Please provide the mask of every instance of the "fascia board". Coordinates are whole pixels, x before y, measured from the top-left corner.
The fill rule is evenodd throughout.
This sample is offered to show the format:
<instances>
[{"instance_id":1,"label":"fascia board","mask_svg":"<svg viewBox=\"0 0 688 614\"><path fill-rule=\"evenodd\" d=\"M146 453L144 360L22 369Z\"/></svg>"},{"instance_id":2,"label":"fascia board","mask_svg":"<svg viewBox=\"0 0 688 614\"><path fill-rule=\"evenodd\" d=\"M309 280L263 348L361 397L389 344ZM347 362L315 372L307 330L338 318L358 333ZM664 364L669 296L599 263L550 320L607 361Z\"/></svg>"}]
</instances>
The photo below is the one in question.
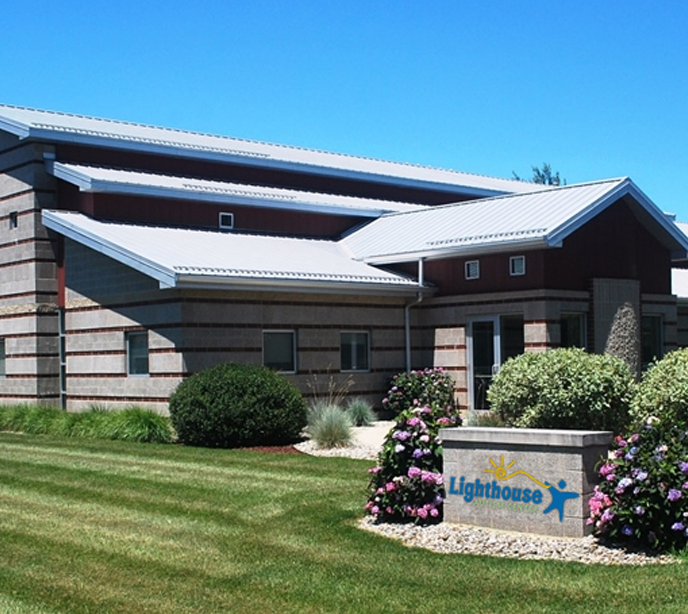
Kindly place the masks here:
<instances>
[{"instance_id":1,"label":"fascia board","mask_svg":"<svg viewBox=\"0 0 688 614\"><path fill-rule=\"evenodd\" d=\"M485 254L504 253L512 252L516 250L532 250L559 246L550 245L544 238L507 241L492 245L472 245L466 246L429 249L410 252L390 254L382 256L373 255L362 259L365 263L373 265L381 265L415 261L421 259L428 261L455 257L478 256Z\"/></svg>"},{"instance_id":2,"label":"fascia board","mask_svg":"<svg viewBox=\"0 0 688 614\"><path fill-rule=\"evenodd\" d=\"M267 155L249 152L238 154L176 146L172 144L162 144L117 137L109 138L105 136L74 133L66 131L58 131L45 128L28 128L25 138L29 137L40 140L88 145L98 147L131 150L132 146L141 152L184 158L189 158L232 163L247 166L256 166L267 167L277 170L282 170L350 179L354 179L383 184L389 184L401 187L416 187L424 189L430 189L463 195L479 197L497 196L509 193L506 191L411 178L395 175L384 175L359 171L271 158Z\"/></svg>"},{"instance_id":3,"label":"fascia board","mask_svg":"<svg viewBox=\"0 0 688 614\"><path fill-rule=\"evenodd\" d=\"M176 285L177 277L173 270L147 259L141 257L135 253L115 245L64 220L59 219L51 215L49 211L43 210L42 215L42 223L48 228L95 251L103 254L158 281L161 287L172 287Z\"/></svg>"},{"instance_id":4,"label":"fascia board","mask_svg":"<svg viewBox=\"0 0 688 614\"><path fill-rule=\"evenodd\" d=\"M428 286L409 285L397 286L393 285L355 282L348 283L340 282L282 280L255 278L242 278L236 277L211 280L206 276L186 275L177 275L176 288L183 289L212 290L253 290L283 292L296 292L312 294L342 294L415 297L420 291L425 295L435 294L436 289Z\"/></svg>"},{"instance_id":5,"label":"fascia board","mask_svg":"<svg viewBox=\"0 0 688 614\"><path fill-rule=\"evenodd\" d=\"M4 131L19 137L20 139L24 139L28 137L30 133L30 129L27 125L4 116L0 116L0 130Z\"/></svg>"},{"instance_id":6,"label":"fascia board","mask_svg":"<svg viewBox=\"0 0 688 614\"><path fill-rule=\"evenodd\" d=\"M66 167L58 162L50 160L46 160L45 164L48 172L57 178L65 181L76 186L82 191L91 191L92 187L92 181L90 177L73 169Z\"/></svg>"}]
</instances>

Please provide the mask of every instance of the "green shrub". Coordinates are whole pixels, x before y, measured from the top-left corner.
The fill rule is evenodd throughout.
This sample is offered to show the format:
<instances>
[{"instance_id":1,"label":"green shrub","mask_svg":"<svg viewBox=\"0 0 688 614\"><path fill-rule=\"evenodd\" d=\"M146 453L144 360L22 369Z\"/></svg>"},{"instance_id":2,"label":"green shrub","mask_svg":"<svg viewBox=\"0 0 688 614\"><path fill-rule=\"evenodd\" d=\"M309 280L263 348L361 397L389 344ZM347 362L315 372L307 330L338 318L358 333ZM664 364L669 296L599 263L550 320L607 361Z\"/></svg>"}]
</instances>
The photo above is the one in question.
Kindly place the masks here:
<instances>
[{"instance_id":1,"label":"green shrub","mask_svg":"<svg viewBox=\"0 0 688 614\"><path fill-rule=\"evenodd\" d=\"M306 407L300 392L283 377L262 366L232 363L219 365L196 374L183 381L170 398L170 416L180 442L191 445L224 448L261 445L279 445L294 442L299 438L306 423Z\"/></svg>"},{"instance_id":2,"label":"green shrub","mask_svg":"<svg viewBox=\"0 0 688 614\"><path fill-rule=\"evenodd\" d=\"M396 415L408 409L430 406L441 407L450 412L455 408L454 393L454 384L450 375L441 368L427 368L423 370L414 370L397 374L393 376L390 388L382 403L384 409Z\"/></svg>"},{"instance_id":3,"label":"green shrub","mask_svg":"<svg viewBox=\"0 0 688 614\"><path fill-rule=\"evenodd\" d=\"M650 416L655 416L665 421L676 423L688 423L688 347L667 354L664 358L653 364L645 374L638 386L632 405L632 414L637 421L643 421Z\"/></svg>"},{"instance_id":4,"label":"green shrub","mask_svg":"<svg viewBox=\"0 0 688 614\"><path fill-rule=\"evenodd\" d=\"M132 406L119 410L106 412L94 427L96 438L145 443L170 443L175 439L170 419L151 410L136 406Z\"/></svg>"},{"instance_id":5,"label":"green shrub","mask_svg":"<svg viewBox=\"0 0 688 614\"><path fill-rule=\"evenodd\" d=\"M625 438L617 436L608 459L600 467L600 484L596 487L589 504L590 514L589 522L598 536L609 538L615 542L621 542L662 551L685 549L688 543L688 435L685 422L680 424L651 417Z\"/></svg>"},{"instance_id":6,"label":"green shrub","mask_svg":"<svg viewBox=\"0 0 688 614\"><path fill-rule=\"evenodd\" d=\"M575 348L553 350L542 353L527 353L507 361L493 381L488 392L491 410L499 416L507 426L530 428L611 430L619 434L629 423L629 409L635 387L632 375L624 362L612 356L587 354L584 350Z\"/></svg>"},{"instance_id":7,"label":"green shrub","mask_svg":"<svg viewBox=\"0 0 688 614\"><path fill-rule=\"evenodd\" d=\"M480 410L476 411L469 411L464 425L471 427L486 427L501 428L505 427L505 423L501 417L495 413L489 411Z\"/></svg>"},{"instance_id":8,"label":"green shrub","mask_svg":"<svg viewBox=\"0 0 688 614\"><path fill-rule=\"evenodd\" d=\"M351 445L353 436L352 429L352 423L349 415L336 405L331 404L327 405L320 405L317 413L311 414L312 418L308 424L308 432L317 447L326 449L344 447Z\"/></svg>"},{"instance_id":9,"label":"green shrub","mask_svg":"<svg viewBox=\"0 0 688 614\"><path fill-rule=\"evenodd\" d=\"M368 426L377 420L377 417L371 404L365 400L359 397L350 399L347 403L345 410L353 425L358 427L363 426Z\"/></svg>"}]
</instances>

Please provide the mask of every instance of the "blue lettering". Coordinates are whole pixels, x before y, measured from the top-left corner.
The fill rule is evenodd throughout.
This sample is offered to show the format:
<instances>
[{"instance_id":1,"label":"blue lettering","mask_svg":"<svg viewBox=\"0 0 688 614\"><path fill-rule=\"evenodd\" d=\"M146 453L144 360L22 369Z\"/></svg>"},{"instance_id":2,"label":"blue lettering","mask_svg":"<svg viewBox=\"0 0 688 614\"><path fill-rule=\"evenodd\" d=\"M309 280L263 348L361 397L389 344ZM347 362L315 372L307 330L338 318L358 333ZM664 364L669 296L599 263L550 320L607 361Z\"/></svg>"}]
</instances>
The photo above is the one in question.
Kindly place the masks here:
<instances>
[{"instance_id":1,"label":"blue lettering","mask_svg":"<svg viewBox=\"0 0 688 614\"><path fill-rule=\"evenodd\" d=\"M462 476L460 479L459 495L462 495L463 493L464 482L465 478Z\"/></svg>"},{"instance_id":2,"label":"blue lettering","mask_svg":"<svg viewBox=\"0 0 688 614\"><path fill-rule=\"evenodd\" d=\"M475 496L478 497L483 497L484 495L484 485L482 484L481 483L479 479L476 479L475 484Z\"/></svg>"},{"instance_id":3,"label":"blue lettering","mask_svg":"<svg viewBox=\"0 0 688 614\"><path fill-rule=\"evenodd\" d=\"M505 485L502 489L502 498L503 500L507 500L509 499L511 495L511 491L510 487L506 486Z\"/></svg>"},{"instance_id":4,"label":"blue lettering","mask_svg":"<svg viewBox=\"0 0 688 614\"><path fill-rule=\"evenodd\" d=\"M520 502L521 500L521 488L518 488L514 487L511 493L511 497L512 501Z\"/></svg>"},{"instance_id":5,"label":"blue lettering","mask_svg":"<svg viewBox=\"0 0 688 614\"><path fill-rule=\"evenodd\" d=\"M532 502L537 505L541 503L543 498L542 492L539 490L535 490L533 493L532 498Z\"/></svg>"},{"instance_id":6,"label":"blue lettering","mask_svg":"<svg viewBox=\"0 0 688 614\"><path fill-rule=\"evenodd\" d=\"M470 503L473 499L473 489L474 485L471 483L466 483L465 486L465 491L464 498L465 502Z\"/></svg>"},{"instance_id":7,"label":"blue lettering","mask_svg":"<svg viewBox=\"0 0 688 614\"><path fill-rule=\"evenodd\" d=\"M500 487L496 482L492 482L492 498L498 499L500 496L500 491L501 491Z\"/></svg>"},{"instance_id":8,"label":"blue lettering","mask_svg":"<svg viewBox=\"0 0 688 614\"><path fill-rule=\"evenodd\" d=\"M459 494L455 487L455 477L451 477L450 482L449 494Z\"/></svg>"},{"instance_id":9,"label":"blue lettering","mask_svg":"<svg viewBox=\"0 0 688 614\"><path fill-rule=\"evenodd\" d=\"M527 503L531 501L531 491L528 487L523 490L523 497L522 502Z\"/></svg>"}]
</instances>

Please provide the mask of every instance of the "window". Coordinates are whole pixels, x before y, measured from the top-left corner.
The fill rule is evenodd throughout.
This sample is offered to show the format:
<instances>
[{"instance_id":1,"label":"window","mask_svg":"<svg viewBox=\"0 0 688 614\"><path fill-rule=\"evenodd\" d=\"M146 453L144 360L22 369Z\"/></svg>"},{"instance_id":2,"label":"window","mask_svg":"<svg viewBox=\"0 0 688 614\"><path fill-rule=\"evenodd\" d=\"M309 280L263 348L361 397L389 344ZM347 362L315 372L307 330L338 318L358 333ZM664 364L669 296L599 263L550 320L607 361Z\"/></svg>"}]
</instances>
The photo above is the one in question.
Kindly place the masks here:
<instances>
[{"instance_id":1,"label":"window","mask_svg":"<svg viewBox=\"0 0 688 614\"><path fill-rule=\"evenodd\" d=\"M0 339L0 377L4 377L6 374L6 360L5 343L5 339Z\"/></svg>"},{"instance_id":2,"label":"window","mask_svg":"<svg viewBox=\"0 0 688 614\"><path fill-rule=\"evenodd\" d=\"M474 279L478 279L480 275L479 261L475 260L473 261L467 261L465 264L465 279L470 280Z\"/></svg>"},{"instance_id":3,"label":"window","mask_svg":"<svg viewBox=\"0 0 688 614\"><path fill-rule=\"evenodd\" d=\"M560 321L560 347L565 348L577 347L580 348L586 348L585 314L578 313L576 314L561 314Z\"/></svg>"},{"instance_id":4,"label":"window","mask_svg":"<svg viewBox=\"0 0 688 614\"><path fill-rule=\"evenodd\" d=\"M11 211L13 212L10 212L8 217L9 223L9 228L12 229L16 229L18 226L18 213L15 211Z\"/></svg>"},{"instance_id":5,"label":"window","mask_svg":"<svg viewBox=\"0 0 688 614\"><path fill-rule=\"evenodd\" d=\"M296 373L296 336L294 331L263 331L263 365L274 370L292 373Z\"/></svg>"},{"instance_id":6,"label":"window","mask_svg":"<svg viewBox=\"0 0 688 614\"><path fill-rule=\"evenodd\" d=\"M145 330L144 331L130 332L125 334L126 343L127 365L127 373L130 375L147 375L149 372L149 359L148 334Z\"/></svg>"},{"instance_id":7,"label":"window","mask_svg":"<svg viewBox=\"0 0 688 614\"><path fill-rule=\"evenodd\" d=\"M233 213L225 212L219 212L219 228L229 230L234 228L234 217Z\"/></svg>"},{"instance_id":8,"label":"window","mask_svg":"<svg viewBox=\"0 0 688 614\"><path fill-rule=\"evenodd\" d=\"M370 340L368 332L355 332L343 331L340 335L340 345L341 367L341 371L368 371L370 367Z\"/></svg>"},{"instance_id":9,"label":"window","mask_svg":"<svg viewBox=\"0 0 688 614\"><path fill-rule=\"evenodd\" d=\"M510 257L509 265L510 275L513 276L520 276L525 275L525 256L517 256L513 257Z\"/></svg>"},{"instance_id":10,"label":"window","mask_svg":"<svg viewBox=\"0 0 688 614\"><path fill-rule=\"evenodd\" d=\"M663 344L662 325L662 318L658 315L643 315L641 318L641 365L644 372L651 363L656 360L662 358L663 354L662 348Z\"/></svg>"}]
</instances>

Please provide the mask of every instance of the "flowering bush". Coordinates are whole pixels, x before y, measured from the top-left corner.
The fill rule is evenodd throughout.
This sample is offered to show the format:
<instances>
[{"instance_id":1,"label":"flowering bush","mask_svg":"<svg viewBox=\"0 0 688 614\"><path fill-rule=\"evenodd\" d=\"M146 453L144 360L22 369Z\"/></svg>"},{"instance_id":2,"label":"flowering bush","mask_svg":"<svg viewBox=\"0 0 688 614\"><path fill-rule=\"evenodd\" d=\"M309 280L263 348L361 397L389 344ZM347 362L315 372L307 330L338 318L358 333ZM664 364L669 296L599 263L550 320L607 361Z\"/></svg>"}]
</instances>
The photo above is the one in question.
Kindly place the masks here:
<instances>
[{"instance_id":1,"label":"flowering bush","mask_svg":"<svg viewBox=\"0 0 688 614\"><path fill-rule=\"evenodd\" d=\"M396 415L405 410L433 405L443 408L447 411L453 411L455 407L454 394L454 384L450 375L441 368L426 368L422 370L414 370L393 375L390 388L382 403L384 409Z\"/></svg>"},{"instance_id":2,"label":"flowering bush","mask_svg":"<svg viewBox=\"0 0 688 614\"><path fill-rule=\"evenodd\" d=\"M626 438L617 437L607 460L599 469L601 483L596 488L589 504L590 512L589 524L593 524L597 535L611 538L615 541L626 542L662 550L674 548L683 549L688 542L688 432L684 426L650 417L641 429Z\"/></svg>"},{"instance_id":3,"label":"flowering bush","mask_svg":"<svg viewBox=\"0 0 688 614\"><path fill-rule=\"evenodd\" d=\"M397 416L396 423L386 437L379 459L379 464L371 469L370 494L365 510L379 521L396 522L412 520L419 523L435 522L441 520L441 510L445 495L442 472L442 448L438 433L440 427L457 426L461 424L461 418L453 409L448 411L443 407L425 406L406 410Z\"/></svg>"}]
</instances>

